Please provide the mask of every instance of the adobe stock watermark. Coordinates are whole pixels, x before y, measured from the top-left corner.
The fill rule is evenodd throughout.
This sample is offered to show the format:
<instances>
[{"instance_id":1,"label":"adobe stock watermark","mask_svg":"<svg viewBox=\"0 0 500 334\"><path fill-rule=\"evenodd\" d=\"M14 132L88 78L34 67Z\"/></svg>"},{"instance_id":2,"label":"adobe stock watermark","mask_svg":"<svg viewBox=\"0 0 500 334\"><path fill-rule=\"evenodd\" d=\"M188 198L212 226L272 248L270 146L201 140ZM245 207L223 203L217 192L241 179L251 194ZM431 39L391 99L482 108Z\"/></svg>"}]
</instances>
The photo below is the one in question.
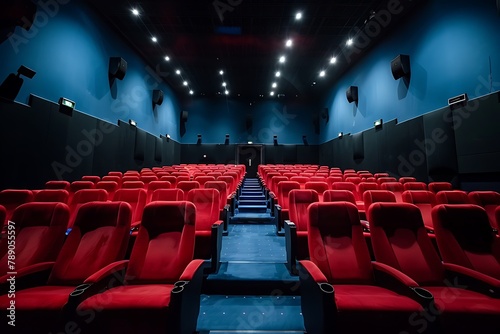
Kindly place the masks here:
<instances>
[{"instance_id":1,"label":"adobe stock watermark","mask_svg":"<svg viewBox=\"0 0 500 334\"><path fill-rule=\"evenodd\" d=\"M244 1L242 0L225 0L227 1L219 0L214 0L212 4L221 22L225 21L224 20L224 13L228 11L231 12Z\"/></svg>"},{"instance_id":2,"label":"adobe stock watermark","mask_svg":"<svg viewBox=\"0 0 500 334\"><path fill-rule=\"evenodd\" d=\"M439 145L445 143L449 138L444 129L440 128L434 128L431 132L430 138L425 138L421 141L416 138L413 143L417 147L412 150L408 156L399 155L398 158L399 163L398 168L398 173L402 176L408 176L413 174L417 168L423 165L426 161L426 157L432 156L436 151ZM451 112L447 112L443 113L443 118L444 122L450 124L453 131L457 131L470 116L472 112L479 110L481 102L489 98L490 88L496 87L497 91L500 87L500 82L489 82L482 76L478 76L478 84L474 92L476 96L482 96L479 98L469 101L467 105ZM486 87L487 92L483 91Z\"/></svg>"},{"instance_id":3,"label":"adobe stock watermark","mask_svg":"<svg viewBox=\"0 0 500 334\"><path fill-rule=\"evenodd\" d=\"M368 47L372 40L381 34L381 33L391 22L394 16L401 14L404 10L400 0L390 0L387 5L386 9L379 10L374 16L370 18L362 28L355 27L350 31L349 36L354 36L352 45L347 47L341 46L342 53L349 64L352 60L351 57L356 54L359 54L364 48Z\"/></svg>"},{"instance_id":4,"label":"adobe stock watermark","mask_svg":"<svg viewBox=\"0 0 500 334\"><path fill-rule=\"evenodd\" d=\"M7 309L7 322L9 326L14 327L16 326L16 278L17 274L16 269L16 229L15 222L9 220L7 224L7 271L6 275L10 277L7 279L8 287L7 295L9 302Z\"/></svg>"},{"instance_id":5,"label":"adobe stock watermark","mask_svg":"<svg viewBox=\"0 0 500 334\"><path fill-rule=\"evenodd\" d=\"M38 35L39 31L49 23L50 19L55 17L59 12L62 5L68 4L71 0L51 0L43 1L41 0L36 3L38 8L32 23L27 17L22 17L21 20L23 23L23 29L21 29L20 33L12 33L8 35L8 39L13 49L16 54L20 52L20 46L28 44L33 38ZM30 30L25 29L31 25Z\"/></svg>"},{"instance_id":6,"label":"adobe stock watermark","mask_svg":"<svg viewBox=\"0 0 500 334\"><path fill-rule=\"evenodd\" d=\"M90 130L84 129L80 132L84 138L73 147L66 145L65 149L66 153L64 161L53 161L51 166L58 180L63 180L65 174L70 174L82 163L84 158L93 154L95 148L101 145L106 135L112 133L117 127L111 123L103 122L99 122L98 128ZM111 107L112 113L116 114L117 119L126 119L131 114L132 110L137 110L141 103L149 97L149 91L158 88L162 81L161 77L167 77L170 73L161 72L160 64L158 64L155 70L148 66L144 69L148 72L144 75L143 80L146 84L146 87L142 86L134 86L129 92L121 94L117 99L112 102Z\"/></svg>"}]
</instances>

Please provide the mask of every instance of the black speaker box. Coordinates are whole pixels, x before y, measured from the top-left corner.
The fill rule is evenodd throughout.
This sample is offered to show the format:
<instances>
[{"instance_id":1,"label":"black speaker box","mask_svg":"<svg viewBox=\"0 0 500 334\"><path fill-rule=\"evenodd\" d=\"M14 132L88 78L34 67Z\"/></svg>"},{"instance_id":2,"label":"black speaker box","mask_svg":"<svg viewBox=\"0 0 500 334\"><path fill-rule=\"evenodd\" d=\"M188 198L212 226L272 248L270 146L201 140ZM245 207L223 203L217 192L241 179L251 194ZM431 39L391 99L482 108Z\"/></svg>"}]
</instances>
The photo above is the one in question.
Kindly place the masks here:
<instances>
[{"instance_id":1,"label":"black speaker box","mask_svg":"<svg viewBox=\"0 0 500 334\"><path fill-rule=\"evenodd\" d=\"M358 100L358 87L356 86L349 86L347 90L346 91L346 96L349 103L351 103L355 101L357 102Z\"/></svg>"},{"instance_id":2,"label":"black speaker box","mask_svg":"<svg viewBox=\"0 0 500 334\"><path fill-rule=\"evenodd\" d=\"M113 78L115 78L121 80L123 79L126 73L127 69L127 63L123 58L119 57L110 57L109 66L109 75Z\"/></svg>"},{"instance_id":3,"label":"black speaker box","mask_svg":"<svg viewBox=\"0 0 500 334\"><path fill-rule=\"evenodd\" d=\"M411 72L410 67L410 59L408 55L401 55L401 54L394 58L391 62L391 68L392 74L395 80L410 75Z\"/></svg>"},{"instance_id":4,"label":"black speaker box","mask_svg":"<svg viewBox=\"0 0 500 334\"><path fill-rule=\"evenodd\" d=\"M153 90L153 104L157 105L161 105L163 101L164 97L164 94L162 90Z\"/></svg>"},{"instance_id":5,"label":"black speaker box","mask_svg":"<svg viewBox=\"0 0 500 334\"><path fill-rule=\"evenodd\" d=\"M182 111L181 116L181 122L187 122L188 118L188 111Z\"/></svg>"}]
</instances>

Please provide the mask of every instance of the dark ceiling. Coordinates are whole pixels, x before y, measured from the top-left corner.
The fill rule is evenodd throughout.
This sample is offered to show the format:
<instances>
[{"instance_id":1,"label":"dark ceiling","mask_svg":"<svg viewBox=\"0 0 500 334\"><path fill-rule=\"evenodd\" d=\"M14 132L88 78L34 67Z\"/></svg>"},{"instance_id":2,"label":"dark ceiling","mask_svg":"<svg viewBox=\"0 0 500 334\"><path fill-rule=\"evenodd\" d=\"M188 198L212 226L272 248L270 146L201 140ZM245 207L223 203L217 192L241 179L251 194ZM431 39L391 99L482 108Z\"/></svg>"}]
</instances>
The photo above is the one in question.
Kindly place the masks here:
<instances>
[{"instance_id":1,"label":"dark ceiling","mask_svg":"<svg viewBox=\"0 0 500 334\"><path fill-rule=\"evenodd\" d=\"M226 82L230 98L239 96L253 99L262 96L271 99L270 92L274 91L276 96L298 96L313 95L331 84L352 62L347 62L344 55L347 37L356 37L356 31L365 29L369 17L387 10L396 0L289 1L239 0L206 0L146 1L88 0L94 8L108 20L133 46L176 92L188 96L191 89L195 96L211 96L224 95L225 91L222 82ZM400 7L403 13L389 17L390 24L384 28L376 21L373 26L375 33L378 26L382 31L369 38L369 45L352 54L354 60L365 53L378 39L395 26L398 21L413 9L416 0L401 0ZM338 56L336 65L328 64L333 54ZM296 20L295 15L300 10L303 14L302 20ZM286 39L292 39L293 45L289 48L285 46ZM138 17L132 14L133 7L141 13ZM284 63L278 62L281 55L287 56ZM325 70L325 77L319 78L319 71ZM277 79L274 74L279 69L282 75ZM278 85L274 90L271 86L273 81ZM176 69L181 69L181 76L175 73ZM156 43L151 40L152 35L158 39ZM164 59L167 54L171 58L168 62ZM220 69L224 70L223 77L219 73ZM187 87L183 85L183 81L189 82Z\"/></svg>"}]
</instances>

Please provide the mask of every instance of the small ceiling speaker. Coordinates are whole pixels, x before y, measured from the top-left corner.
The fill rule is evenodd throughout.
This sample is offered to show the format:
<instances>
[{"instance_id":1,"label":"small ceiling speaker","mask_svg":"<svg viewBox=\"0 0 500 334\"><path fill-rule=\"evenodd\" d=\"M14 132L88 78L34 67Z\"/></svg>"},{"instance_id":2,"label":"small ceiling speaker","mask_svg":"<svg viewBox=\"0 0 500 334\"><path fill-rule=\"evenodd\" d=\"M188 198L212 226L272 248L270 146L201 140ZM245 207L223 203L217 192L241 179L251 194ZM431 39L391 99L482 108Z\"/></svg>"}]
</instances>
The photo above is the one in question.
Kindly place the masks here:
<instances>
[{"instance_id":1,"label":"small ceiling speaker","mask_svg":"<svg viewBox=\"0 0 500 334\"><path fill-rule=\"evenodd\" d=\"M123 58L119 57L110 57L109 66L109 76L113 78L115 78L121 80L123 79L126 73L127 69L127 63Z\"/></svg>"},{"instance_id":2,"label":"small ceiling speaker","mask_svg":"<svg viewBox=\"0 0 500 334\"><path fill-rule=\"evenodd\" d=\"M398 78L409 76L411 72L410 65L410 58L408 55L404 55L400 54L391 61L391 68L392 74L395 80L400 79Z\"/></svg>"},{"instance_id":3,"label":"small ceiling speaker","mask_svg":"<svg viewBox=\"0 0 500 334\"><path fill-rule=\"evenodd\" d=\"M153 90L153 101L152 101L154 105L161 105L163 101L164 97L164 94L162 90Z\"/></svg>"},{"instance_id":4,"label":"small ceiling speaker","mask_svg":"<svg viewBox=\"0 0 500 334\"><path fill-rule=\"evenodd\" d=\"M349 103L356 102L358 101L358 87L356 86L349 86L347 90L346 91L346 96Z\"/></svg>"}]
</instances>

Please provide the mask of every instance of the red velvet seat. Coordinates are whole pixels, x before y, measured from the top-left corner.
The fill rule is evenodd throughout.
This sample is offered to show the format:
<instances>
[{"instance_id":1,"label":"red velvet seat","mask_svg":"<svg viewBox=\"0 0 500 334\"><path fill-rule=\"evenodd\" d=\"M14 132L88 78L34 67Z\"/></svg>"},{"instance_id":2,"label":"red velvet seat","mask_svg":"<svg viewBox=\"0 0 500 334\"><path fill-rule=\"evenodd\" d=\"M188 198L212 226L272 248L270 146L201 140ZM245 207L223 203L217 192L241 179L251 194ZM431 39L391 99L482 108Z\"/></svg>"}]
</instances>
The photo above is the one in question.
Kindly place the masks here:
<instances>
[{"instance_id":1,"label":"red velvet seat","mask_svg":"<svg viewBox=\"0 0 500 334\"><path fill-rule=\"evenodd\" d=\"M167 202L155 201L145 207L140 229L128 263L119 262L115 264L117 270L126 267L125 278L106 291L92 295L77 305L76 320L85 326L86 314L93 313L95 317L84 330L90 333L194 333L199 312L203 261L193 259L195 240L195 232L196 210L193 204L188 202Z\"/></svg>"},{"instance_id":2,"label":"red velvet seat","mask_svg":"<svg viewBox=\"0 0 500 334\"><path fill-rule=\"evenodd\" d=\"M87 189L95 189L95 185L93 182L89 181L74 181L70 183L68 204L69 203L71 203L73 197L76 192L80 190Z\"/></svg>"},{"instance_id":3,"label":"red velvet seat","mask_svg":"<svg viewBox=\"0 0 500 334\"><path fill-rule=\"evenodd\" d=\"M386 264L400 271L415 280L418 284L432 293L435 299L435 305L430 309L431 313L426 315L428 319L436 319L441 324L443 333L472 333L478 330L482 333L500 333L500 294L498 290L500 285L493 286L497 280L493 282L481 278L477 275L471 275L472 271L462 270L460 266L447 263L442 263L427 233L418 207L407 203L375 203L367 210L371 225L372 243L376 260ZM420 322L429 323L423 315L419 315L412 318L415 323Z\"/></svg>"},{"instance_id":4,"label":"red velvet seat","mask_svg":"<svg viewBox=\"0 0 500 334\"><path fill-rule=\"evenodd\" d=\"M428 187L426 183L422 182L407 182L403 184L403 187L405 191L408 190L428 190Z\"/></svg>"},{"instance_id":5,"label":"red velvet seat","mask_svg":"<svg viewBox=\"0 0 500 334\"><path fill-rule=\"evenodd\" d=\"M199 176L194 178L194 181L196 181L200 183L200 187L203 188L204 188L206 182L211 181L215 181L215 177L213 176L208 176L204 174L203 176Z\"/></svg>"},{"instance_id":6,"label":"red velvet seat","mask_svg":"<svg viewBox=\"0 0 500 334\"><path fill-rule=\"evenodd\" d=\"M367 211L370 206L374 203L381 202L396 202L396 198L395 196L392 192L385 190L369 190L364 192L363 197L364 203L366 210Z\"/></svg>"},{"instance_id":7,"label":"red velvet seat","mask_svg":"<svg viewBox=\"0 0 500 334\"><path fill-rule=\"evenodd\" d=\"M7 189L0 191L0 205L4 207L5 211L5 216L4 220L0 221L3 227L9 219L10 221L13 214L15 209L22 204L27 203L32 201L34 196L31 190L23 189Z\"/></svg>"},{"instance_id":8,"label":"red velvet seat","mask_svg":"<svg viewBox=\"0 0 500 334\"><path fill-rule=\"evenodd\" d=\"M147 194L146 203L147 203L151 202L154 191L158 189L169 189L172 187L170 182L166 181L153 181L148 184L147 185Z\"/></svg>"},{"instance_id":9,"label":"red velvet seat","mask_svg":"<svg viewBox=\"0 0 500 334\"><path fill-rule=\"evenodd\" d=\"M356 201L356 204L359 210L364 210L364 204L360 195L357 185L351 182L347 182L345 181L343 182L337 182L333 183L331 189L334 190L347 190L352 192L355 197Z\"/></svg>"},{"instance_id":10,"label":"red velvet seat","mask_svg":"<svg viewBox=\"0 0 500 334\"><path fill-rule=\"evenodd\" d=\"M101 180L102 179L98 176L94 175L84 175L86 176L82 176L81 180L84 181L90 181L94 183L95 184Z\"/></svg>"},{"instance_id":11,"label":"red velvet seat","mask_svg":"<svg viewBox=\"0 0 500 334\"><path fill-rule=\"evenodd\" d=\"M113 181L100 181L95 184L96 189L103 189L107 191L108 195L108 199L110 202L113 198L115 193L119 188L119 184L117 182Z\"/></svg>"},{"instance_id":12,"label":"red velvet seat","mask_svg":"<svg viewBox=\"0 0 500 334\"><path fill-rule=\"evenodd\" d=\"M434 192L436 195L439 191L448 190L453 190L452 184L448 182L430 182L428 185L428 190Z\"/></svg>"},{"instance_id":13,"label":"red velvet seat","mask_svg":"<svg viewBox=\"0 0 500 334\"><path fill-rule=\"evenodd\" d=\"M421 298L425 291L415 292L416 282L380 263L371 262L369 252L363 236L363 230L359 219L357 207L353 204L345 202L312 203L308 210L309 252L311 260L300 261L301 301L305 327L308 333L370 333L374 330L378 333L419 333L410 320L412 315L419 314L432 300L432 296Z\"/></svg>"},{"instance_id":14,"label":"red velvet seat","mask_svg":"<svg viewBox=\"0 0 500 334\"><path fill-rule=\"evenodd\" d=\"M144 182L140 181L123 181L121 189L147 189L147 188Z\"/></svg>"},{"instance_id":15,"label":"red velvet seat","mask_svg":"<svg viewBox=\"0 0 500 334\"><path fill-rule=\"evenodd\" d=\"M485 209L476 205L439 205L434 208L432 213L433 215L436 237L439 248L443 261L472 269L500 280L500 240L492 230Z\"/></svg>"},{"instance_id":16,"label":"red velvet seat","mask_svg":"<svg viewBox=\"0 0 500 334\"><path fill-rule=\"evenodd\" d=\"M70 184L68 181L52 180L51 181L47 181L45 184L45 189L61 189L65 190L69 192L70 190Z\"/></svg>"},{"instance_id":17,"label":"red velvet seat","mask_svg":"<svg viewBox=\"0 0 500 334\"><path fill-rule=\"evenodd\" d=\"M109 181L116 182L118 184L118 188L121 188L122 180L122 178L116 175L106 175L101 178L101 182L105 181Z\"/></svg>"},{"instance_id":18,"label":"red velvet seat","mask_svg":"<svg viewBox=\"0 0 500 334\"><path fill-rule=\"evenodd\" d=\"M46 262L29 266L17 272L16 283L16 332L23 333L32 333L65 332L68 321L62 315L62 311L75 287L85 282L89 283L89 277L111 263L123 259L129 237L131 217L131 209L128 203L94 202L83 205L80 209L72 230L67 238L55 262ZM5 319L10 300L7 295L0 295L0 315ZM7 321L2 321L0 328L4 329ZM6 285L6 281L0 283Z\"/></svg>"},{"instance_id":19,"label":"red velvet seat","mask_svg":"<svg viewBox=\"0 0 500 334\"><path fill-rule=\"evenodd\" d=\"M397 202L403 202L402 198L402 194L404 190L403 185L399 182L385 182L381 184L380 185L380 190L386 190L390 191L395 195L396 201Z\"/></svg>"},{"instance_id":20,"label":"red velvet seat","mask_svg":"<svg viewBox=\"0 0 500 334\"><path fill-rule=\"evenodd\" d=\"M158 189L154 191L152 197L151 202L156 201L183 201L184 199L184 192L180 189L176 188L172 188L170 189Z\"/></svg>"},{"instance_id":21,"label":"red velvet seat","mask_svg":"<svg viewBox=\"0 0 500 334\"><path fill-rule=\"evenodd\" d=\"M140 177L140 181L141 181L145 184L144 189L147 189L147 185L151 182L158 181L158 177L154 173L152 174L142 174Z\"/></svg>"},{"instance_id":22,"label":"red velvet seat","mask_svg":"<svg viewBox=\"0 0 500 334\"><path fill-rule=\"evenodd\" d=\"M305 186L305 183L309 181L309 177L305 176L293 176L289 178L290 181L294 181L299 183L302 190Z\"/></svg>"},{"instance_id":23,"label":"red velvet seat","mask_svg":"<svg viewBox=\"0 0 500 334\"><path fill-rule=\"evenodd\" d=\"M68 203L69 196L69 192L65 190L61 189L43 189L34 194L33 202L58 202L66 204Z\"/></svg>"},{"instance_id":24,"label":"red velvet seat","mask_svg":"<svg viewBox=\"0 0 500 334\"><path fill-rule=\"evenodd\" d=\"M144 208L146 204L146 200L147 196L146 190L141 188L127 189L122 188L116 191L113 198L113 202L126 202L131 205L132 211L132 221L131 225L132 229L136 230L140 224Z\"/></svg>"},{"instance_id":25,"label":"red velvet seat","mask_svg":"<svg viewBox=\"0 0 500 334\"><path fill-rule=\"evenodd\" d=\"M410 203L416 205L420 210L423 220L425 226L427 230L433 232L434 230L433 221L431 212L433 207L437 205L435 194L427 190L408 190L403 192L402 196L403 202Z\"/></svg>"},{"instance_id":26,"label":"red velvet seat","mask_svg":"<svg viewBox=\"0 0 500 334\"><path fill-rule=\"evenodd\" d=\"M471 202L466 192L461 190L442 190L444 191L439 191L436 195L436 200L438 204L470 204Z\"/></svg>"},{"instance_id":27,"label":"red velvet seat","mask_svg":"<svg viewBox=\"0 0 500 334\"><path fill-rule=\"evenodd\" d=\"M219 219L219 192L215 189L191 189L186 196L186 200L193 203L196 208L196 232L194 258L199 259L207 259L211 260L211 267L213 272L218 271L220 259L220 253L222 245L223 225L223 221Z\"/></svg>"},{"instance_id":28,"label":"red velvet seat","mask_svg":"<svg viewBox=\"0 0 500 334\"><path fill-rule=\"evenodd\" d=\"M119 171L109 171L107 175L112 176L117 176L121 178L123 175L123 173Z\"/></svg>"},{"instance_id":29,"label":"red velvet seat","mask_svg":"<svg viewBox=\"0 0 500 334\"><path fill-rule=\"evenodd\" d=\"M174 188L176 187L177 179L175 176L169 175L167 176L162 176L160 177L160 181L167 181L171 183L172 188Z\"/></svg>"},{"instance_id":30,"label":"red velvet seat","mask_svg":"<svg viewBox=\"0 0 500 334\"><path fill-rule=\"evenodd\" d=\"M228 228L229 218L230 212L235 212L230 208L232 208L234 199L232 196L228 197L227 192L227 184L222 181L209 181L205 183L205 189L216 189L219 193L219 219L222 220L224 225L223 230L223 235L228 235Z\"/></svg>"},{"instance_id":31,"label":"red velvet seat","mask_svg":"<svg viewBox=\"0 0 500 334\"><path fill-rule=\"evenodd\" d=\"M323 195L325 191L329 190L329 188L328 184L324 181L310 181L305 183L305 189L309 189L314 190L318 193L318 197L319 201L323 201Z\"/></svg>"},{"instance_id":32,"label":"red velvet seat","mask_svg":"<svg viewBox=\"0 0 500 334\"><path fill-rule=\"evenodd\" d=\"M410 182L415 182L417 181L415 177L400 177L399 180L400 183L403 184Z\"/></svg>"},{"instance_id":33,"label":"red velvet seat","mask_svg":"<svg viewBox=\"0 0 500 334\"><path fill-rule=\"evenodd\" d=\"M300 184L295 181L282 181L278 183L277 193L273 199L274 203L274 215L276 218L276 234L283 234L282 230L284 226L284 221L289 219L289 211L288 213L289 201L288 196L290 191L294 189L300 189Z\"/></svg>"},{"instance_id":34,"label":"red velvet seat","mask_svg":"<svg viewBox=\"0 0 500 334\"><path fill-rule=\"evenodd\" d=\"M488 215L489 221L491 225L494 229L499 230L500 226L499 226L495 216L495 211L498 206L500 206L500 193L492 191L473 191L468 194L468 196L472 204L478 205L484 208Z\"/></svg>"},{"instance_id":35,"label":"red velvet seat","mask_svg":"<svg viewBox=\"0 0 500 334\"><path fill-rule=\"evenodd\" d=\"M19 205L15 210L11 218L15 225L11 225L16 229L7 230L7 237L0 239L0 283L7 278L1 276L6 275L7 272L18 271L25 267L38 263L55 260L63 244L70 213L68 206L64 203L52 202L40 203L42 202L33 202ZM15 261L15 270L9 270L8 263L8 259L9 255L8 251L9 241L8 237L15 234ZM64 190L49 190L52 191L62 191L68 193Z\"/></svg>"},{"instance_id":36,"label":"red velvet seat","mask_svg":"<svg viewBox=\"0 0 500 334\"><path fill-rule=\"evenodd\" d=\"M318 194L315 190L307 189L294 189L289 192L289 220L285 221L285 236L286 240L287 266L290 272L296 273L296 260L301 260L309 258L308 245L308 235L307 224L308 218L307 209L310 204L320 201Z\"/></svg>"},{"instance_id":37,"label":"red velvet seat","mask_svg":"<svg viewBox=\"0 0 500 334\"><path fill-rule=\"evenodd\" d=\"M177 188L183 190L184 193L186 197L185 199L187 200L187 194L190 190L194 189L198 189L201 188L200 183L196 181L181 181L177 183Z\"/></svg>"},{"instance_id":38,"label":"red velvet seat","mask_svg":"<svg viewBox=\"0 0 500 334\"><path fill-rule=\"evenodd\" d=\"M379 185L379 187L382 183L389 182L398 182L396 178L388 176L386 177L379 177L377 178L377 182Z\"/></svg>"},{"instance_id":39,"label":"red velvet seat","mask_svg":"<svg viewBox=\"0 0 500 334\"><path fill-rule=\"evenodd\" d=\"M71 200L69 204L70 212L70 217L67 228L71 229L74 223L79 211L80 207L86 203L96 201L105 202L108 200L108 196L107 192L103 189L83 189L76 192Z\"/></svg>"}]
</instances>

